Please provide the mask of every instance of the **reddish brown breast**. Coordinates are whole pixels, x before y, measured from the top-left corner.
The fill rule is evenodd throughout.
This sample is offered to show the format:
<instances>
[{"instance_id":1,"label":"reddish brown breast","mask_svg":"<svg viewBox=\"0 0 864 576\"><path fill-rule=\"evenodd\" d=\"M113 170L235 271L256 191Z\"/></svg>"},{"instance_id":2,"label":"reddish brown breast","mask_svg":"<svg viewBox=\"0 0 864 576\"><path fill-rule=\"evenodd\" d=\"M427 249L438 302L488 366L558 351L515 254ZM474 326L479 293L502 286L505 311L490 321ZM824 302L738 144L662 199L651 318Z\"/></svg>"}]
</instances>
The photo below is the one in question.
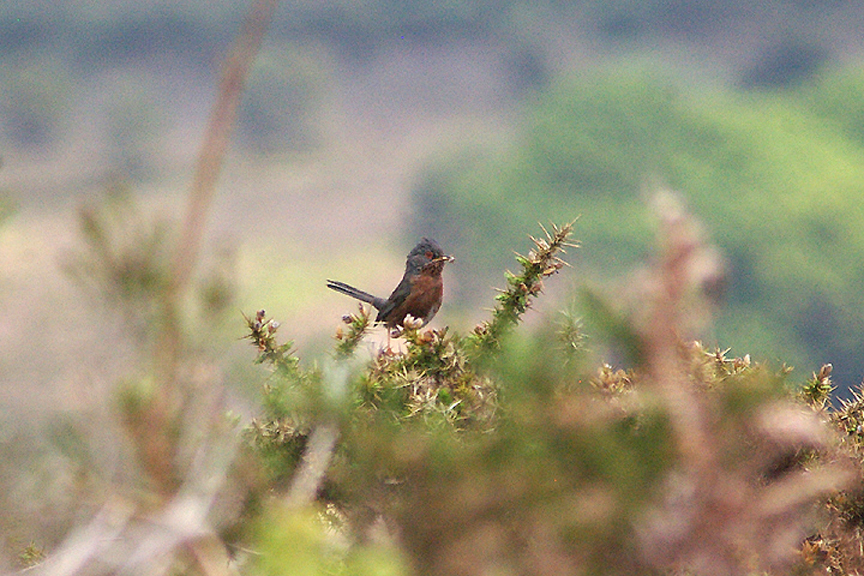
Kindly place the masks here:
<instances>
[{"instance_id":1,"label":"reddish brown breast","mask_svg":"<svg viewBox=\"0 0 864 576\"><path fill-rule=\"evenodd\" d=\"M389 328L403 323L405 316L409 314L413 317L423 321L423 325L427 324L434 316L440 308L443 295L443 283L440 273L436 274L420 273L412 283L410 293L402 303L391 311L384 322Z\"/></svg>"}]
</instances>

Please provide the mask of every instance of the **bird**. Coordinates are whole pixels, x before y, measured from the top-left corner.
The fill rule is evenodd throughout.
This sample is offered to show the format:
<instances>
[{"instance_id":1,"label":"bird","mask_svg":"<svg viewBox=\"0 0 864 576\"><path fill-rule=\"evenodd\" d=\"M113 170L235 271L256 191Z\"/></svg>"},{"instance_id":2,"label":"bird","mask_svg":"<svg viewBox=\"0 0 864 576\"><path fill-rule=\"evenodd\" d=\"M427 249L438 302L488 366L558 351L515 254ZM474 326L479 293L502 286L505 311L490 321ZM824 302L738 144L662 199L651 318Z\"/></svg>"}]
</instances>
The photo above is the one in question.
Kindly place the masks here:
<instances>
[{"instance_id":1,"label":"bird","mask_svg":"<svg viewBox=\"0 0 864 576\"><path fill-rule=\"evenodd\" d=\"M356 299L370 304L379 311L375 323L382 323L390 329L400 326L404 327L405 317L409 315L421 322L420 327L425 326L436 314L440 308L443 296L443 286L442 273L444 265L455 260L453 256L446 255L436 241L428 238L422 238L407 256L405 271L402 279L387 299L380 298L339 281L327 280L327 287Z\"/></svg>"}]
</instances>

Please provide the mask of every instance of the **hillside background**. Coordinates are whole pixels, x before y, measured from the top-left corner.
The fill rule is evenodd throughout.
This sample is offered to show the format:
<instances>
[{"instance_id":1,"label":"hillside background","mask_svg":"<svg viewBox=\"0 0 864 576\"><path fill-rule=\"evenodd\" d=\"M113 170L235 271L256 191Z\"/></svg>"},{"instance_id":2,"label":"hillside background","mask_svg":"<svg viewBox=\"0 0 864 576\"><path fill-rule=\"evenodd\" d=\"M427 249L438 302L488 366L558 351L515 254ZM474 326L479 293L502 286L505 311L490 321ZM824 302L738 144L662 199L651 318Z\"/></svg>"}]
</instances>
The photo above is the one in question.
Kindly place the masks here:
<instances>
[{"instance_id":1,"label":"hillside background","mask_svg":"<svg viewBox=\"0 0 864 576\"><path fill-rule=\"evenodd\" d=\"M775 364L790 363L802 378L823 362L831 362L841 391L864 376L864 267L859 263L864 247L864 81L860 63L864 9L856 2L744 1L410 2L337 1L281 4L247 91L210 227L210 243L238 286L239 309L264 308L287 324L301 349L313 351L352 304L324 290L324 280L332 276L384 295L400 277L404 255L419 236L432 235L459 260L447 272L447 302L436 322L466 331L489 300L515 245L529 248L525 235L540 222L578 220L574 234L582 243L568 280L545 305L554 310L584 284L621 289L639 280L632 267L646 255L651 226L644 191L663 186L679 190L723 252L729 275L717 324L705 334L706 345L728 347ZM73 411L94 402L131 345L105 308L81 295L62 271L67 251L76 246L75 207L113 188L127 188L156 214L176 214L186 190L225 54L248 6L235 2L164 2L143 0L88 6L67 2L6 3L0 10L0 183L4 220L0 232L0 407L0 429L7 438L28 430L47 405ZM225 349L226 369L240 383L248 351L238 342ZM595 354L604 355L602 342L588 342Z\"/></svg>"}]
</instances>

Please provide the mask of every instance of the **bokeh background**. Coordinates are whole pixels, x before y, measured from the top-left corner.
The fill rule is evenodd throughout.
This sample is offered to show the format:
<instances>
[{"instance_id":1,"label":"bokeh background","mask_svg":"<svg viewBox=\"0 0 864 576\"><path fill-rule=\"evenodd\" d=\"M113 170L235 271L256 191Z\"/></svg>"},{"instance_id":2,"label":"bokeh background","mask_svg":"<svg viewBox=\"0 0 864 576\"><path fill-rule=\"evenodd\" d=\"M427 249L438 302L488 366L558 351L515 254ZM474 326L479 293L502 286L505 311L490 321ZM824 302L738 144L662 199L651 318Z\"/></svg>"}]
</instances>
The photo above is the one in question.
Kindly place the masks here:
<instances>
[{"instance_id":1,"label":"bokeh background","mask_svg":"<svg viewBox=\"0 0 864 576\"><path fill-rule=\"evenodd\" d=\"M640 277L632 272L649 251L653 227L645 193L663 186L679 191L723 254L728 272L723 305L706 342L775 364L791 363L802 380L822 362L831 362L841 393L864 376L864 225L864 37L864 6L845 0L719 0L451 1L328 0L281 4L248 84L208 229L208 254L237 288L236 315L210 344L222 350L223 368L242 395L252 351L244 344L241 311L267 310L313 359L353 303L323 287L329 276L385 296L401 275L405 254L420 236L431 235L459 260L446 270L447 301L436 323L467 331L489 303L515 250L527 250L538 223L577 221L575 236L582 244L549 306L562 305L581 284L622 289ZM112 3L14 2L0 6L0 440L7 452L32 450L45 427L63 420L56 415L94 408L135 344L107 305L81 289L63 270L78 244L76 207L120 186L157 218L179 218L216 90L221 64L248 7L245 2L138 0ZM13 500L19 487L9 475L4 484Z\"/></svg>"}]
</instances>

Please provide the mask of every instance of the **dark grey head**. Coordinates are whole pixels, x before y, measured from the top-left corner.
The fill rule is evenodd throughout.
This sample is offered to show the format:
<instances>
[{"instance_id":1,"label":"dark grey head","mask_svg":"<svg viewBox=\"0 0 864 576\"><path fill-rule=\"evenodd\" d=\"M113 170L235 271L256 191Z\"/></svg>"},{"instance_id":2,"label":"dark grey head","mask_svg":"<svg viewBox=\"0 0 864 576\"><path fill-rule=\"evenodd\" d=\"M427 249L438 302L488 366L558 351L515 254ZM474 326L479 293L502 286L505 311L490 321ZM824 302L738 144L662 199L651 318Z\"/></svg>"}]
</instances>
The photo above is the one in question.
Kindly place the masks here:
<instances>
[{"instance_id":1,"label":"dark grey head","mask_svg":"<svg viewBox=\"0 0 864 576\"><path fill-rule=\"evenodd\" d=\"M426 238L422 238L420 242L412 249L408 256L408 260L416 257L421 256L429 260L443 256L444 256L444 252L435 240Z\"/></svg>"},{"instance_id":2,"label":"dark grey head","mask_svg":"<svg viewBox=\"0 0 864 576\"><path fill-rule=\"evenodd\" d=\"M428 238L422 238L420 242L414 247L408 255L406 263L406 271L418 271L429 265L435 266L438 270L442 269L445 263L453 260L453 258L446 255L436 241Z\"/></svg>"}]
</instances>

